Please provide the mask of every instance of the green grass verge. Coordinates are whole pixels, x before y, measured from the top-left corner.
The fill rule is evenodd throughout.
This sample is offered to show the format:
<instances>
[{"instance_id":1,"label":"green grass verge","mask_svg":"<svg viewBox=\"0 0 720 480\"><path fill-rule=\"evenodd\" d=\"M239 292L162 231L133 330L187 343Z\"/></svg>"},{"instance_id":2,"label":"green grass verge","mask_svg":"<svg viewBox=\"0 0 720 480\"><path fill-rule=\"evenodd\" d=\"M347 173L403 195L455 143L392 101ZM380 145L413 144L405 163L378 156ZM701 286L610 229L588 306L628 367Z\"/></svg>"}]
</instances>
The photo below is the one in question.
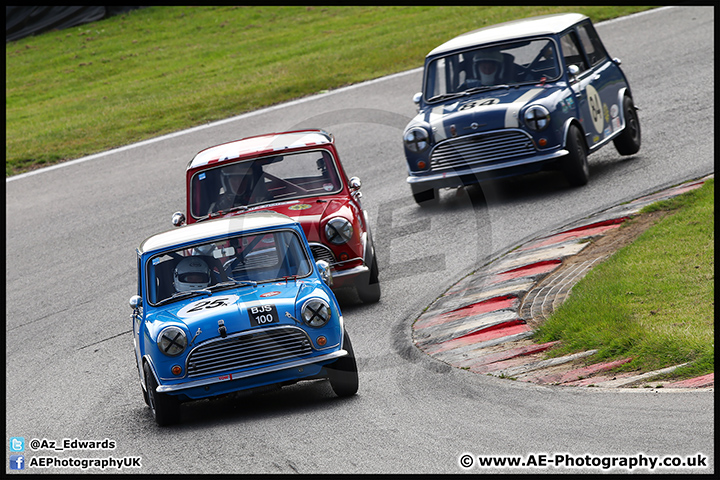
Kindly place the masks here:
<instances>
[{"instance_id":1,"label":"green grass verge","mask_svg":"<svg viewBox=\"0 0 720 480\"><path fill-rule=\"evenodd\" d=\"M424 57L431 49L460 33L503 21L543 14L574 11L588 15L596 22L651 8L634 6L544 7L535 6L453 7L339 7L243 7L226 6L220 7L150 7L85 25L6 43L6 176L95 153L326 90L422 66Z\"/></svg>"},{"instance_id":2,"label":"green grass verge","mask_svg":"<svg viewBox=\"0 0 720 480\"><path fill-rule=\"evenodd\" d=\"M710 179L701 188L650 206L640 212L665 209L669 213L647 230L634 242L618 251L606 261L591 270L588 275L575 285L570 296L536 332L535 340L539 342L561 341L560 347L552 350L550 356L560 356L591 349L599 350L592 360L606 361L630 357L634 360L617 370L626 371L638 369L649 371L689 362L689 366L678 369L666 378L687 378L714 372L714 180Z\"/></svg>"}]
</instances>

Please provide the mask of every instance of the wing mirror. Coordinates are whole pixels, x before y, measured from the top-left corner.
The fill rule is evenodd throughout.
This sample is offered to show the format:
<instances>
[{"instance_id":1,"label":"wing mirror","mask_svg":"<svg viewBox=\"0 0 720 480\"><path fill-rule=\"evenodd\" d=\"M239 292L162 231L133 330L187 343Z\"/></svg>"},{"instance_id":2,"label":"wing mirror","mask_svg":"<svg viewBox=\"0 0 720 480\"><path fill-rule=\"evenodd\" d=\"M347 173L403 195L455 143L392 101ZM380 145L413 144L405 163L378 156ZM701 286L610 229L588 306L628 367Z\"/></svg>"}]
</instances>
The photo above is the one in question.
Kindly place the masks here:
<instances>
[{"instance_id":1,"label":"wing mirror","mask_svg":"<svg viewBox=\"0 0 720 480\"><path fill-rule=\"evenodd\" d=\"M142 305L143 301L141 296L137 295L133 295L130 299L129 304L132 309L136 310L143 306Z\"/></svg>"},{"instance_id":2,"label":"wing mirror","mask_svg":"<svg viewBox=\"0 0 720 480\"><path fill-rule=\"evenodd\" d=\"M326 261L322 260L318 260L316 263L317 268L320 275L323 280L328 286L332 286L333 282L332 274L330 264Z\"/></svg>"},{"instance_id":3,"label":"wing mirror","mask_svg":"<svg viewBox=\"0 0 720 480\"><path fill-rule=\"evenodd\" d=\"M573 64L568 66L568 74L569 72L570 80L572 81L580 71L580 70L578 66Z\"/></svg>"},{"instance_id":4,"label":"wing mirror","mask_svg":"<svg viewBox=\"0 0 720 480\"><path fill-rule=\"evenodd\" d=\"M362 193L359 191L362 185L360 179L357 177L351 177L349 180L349 187L352 195L356 195L359 199L360 198L362 197Z\"/></svg>"},{"instance_id":5,"label":"wing mirror","mask_svg":"<svg viewBox=\"0 0 720 480\"><path fill-rule=\"evenodd\" d=\"M172 222L173 226L178 227L184 225L186 221L186 217L183 213L178 211L179 212L175 212L172 216Z\"/></svg>"},{"instance_id":6,"label":"wing mirror","mask_svg":"<svg viewBox=\"0 0 720 480\"><path fill-rule=\"evenodd\" d=\"M362 184L359 178L357 177L351 177L349 181L349 186L352 191L357 191L361 188Z\"/></svg>"}]
</instances>

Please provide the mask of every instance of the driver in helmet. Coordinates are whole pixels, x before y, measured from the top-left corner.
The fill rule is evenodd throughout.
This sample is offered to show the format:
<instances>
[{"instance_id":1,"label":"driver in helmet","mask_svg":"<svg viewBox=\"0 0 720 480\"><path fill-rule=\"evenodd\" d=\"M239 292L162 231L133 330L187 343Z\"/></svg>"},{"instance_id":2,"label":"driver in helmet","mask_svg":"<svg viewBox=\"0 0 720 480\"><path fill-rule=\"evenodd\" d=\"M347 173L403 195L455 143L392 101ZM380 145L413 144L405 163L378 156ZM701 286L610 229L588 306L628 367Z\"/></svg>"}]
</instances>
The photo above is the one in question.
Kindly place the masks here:
<instances>
[{"instance_id":1,"label":"driver in helmet","mask_svg":"<svg viewBox=\"0 0 720 480\"><path fill-rule=\"evenodd\" d=\"M264 201L263 194L264 181L261 177L262 173L262 166L254 162L242 162L237 164L228 166L221 169L220 174L221 185L222 187L221 194L217 201L211 205L209 213L213 213L219 211L242 205L247 206L252 203Z\"/></svg>"},{"instance_id":2,"label":"driver in helmet","mask_svg":"<svg viewBox=\"0 0 720 480\"><path fill-rule=\"evenodd\" d=\"M177 292L181 292L202 289L208 287L211 281L210 269L207 264L203 259L196 257L186 257L180 261L174 269L173 276L174 285Z\"/></svg>"},{"instance_id":3,"label":"driver in helmet","mask_svg":"<svg viewBox=\"0 0 720 480\"><path fill-rule=\"evenodd\" d=\"M482 51L475 54L473 58L473 64L476 77L483 86L501 83L500 77L501 78L503 67L503 58L502 54L496 51Z\"/></svg>"}]
</instances>

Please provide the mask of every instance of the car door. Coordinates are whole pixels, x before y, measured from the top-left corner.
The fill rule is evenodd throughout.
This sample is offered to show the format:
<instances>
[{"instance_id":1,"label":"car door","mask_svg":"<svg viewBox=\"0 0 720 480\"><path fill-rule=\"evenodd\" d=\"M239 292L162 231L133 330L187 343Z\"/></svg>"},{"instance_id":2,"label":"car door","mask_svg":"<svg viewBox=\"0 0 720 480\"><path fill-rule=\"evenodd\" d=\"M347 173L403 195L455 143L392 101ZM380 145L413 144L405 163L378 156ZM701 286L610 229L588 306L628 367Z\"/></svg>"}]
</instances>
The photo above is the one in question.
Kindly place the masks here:
<instances>
[{"instance_id":1,"label":"car door","mask_svg":"<svg viewBox=\"0 0 720 480\"><path fill-rule=\"evenodd\" d=\"M617 130L619 123L617 119L619 108L618 102L620 89L626 85L625 80L617 65L609 58L591 23L588 20L579 24L561 36L561 46L566 67L574 65L578 68L578 72L571 80L571 88L575 97L579 118L584 130L586 141L590 151L598 148L608 141Z\"/></svg>"},{"instance_id":2,"label":"car door","mask_svg":"<svg viewBox=\"0 0 720 480\"><path fill-rule=\"evenodd\" d=\"M559 37L566 69L571 73L571 67L577 67L577 72L574 76L570 74L571 89L575 98L576 113L584 131L587 144L590 148L599 141L599 134L602 130L601 118L602 119L599 95L591 83L592 73L580 44L576 31L572 29Z\"/></svg>"},{"instance_id":3,"label":"car door","mask_svg":"<svg viewBox=\"0 0 720 480\"><path fill-rule=\"evenodd\" d=\"M627 81L618 64L610 58L589 18L576 26L577 36L589 67L588 83L586 87L588 94L589 109L595 132L599 137L598 141L593 141L592 146L602 145L620 131L621 123L619 116L622 106L621 90L627 87ZM589 99L592 93L594 100Z\"/></svg>"}]
</instances>

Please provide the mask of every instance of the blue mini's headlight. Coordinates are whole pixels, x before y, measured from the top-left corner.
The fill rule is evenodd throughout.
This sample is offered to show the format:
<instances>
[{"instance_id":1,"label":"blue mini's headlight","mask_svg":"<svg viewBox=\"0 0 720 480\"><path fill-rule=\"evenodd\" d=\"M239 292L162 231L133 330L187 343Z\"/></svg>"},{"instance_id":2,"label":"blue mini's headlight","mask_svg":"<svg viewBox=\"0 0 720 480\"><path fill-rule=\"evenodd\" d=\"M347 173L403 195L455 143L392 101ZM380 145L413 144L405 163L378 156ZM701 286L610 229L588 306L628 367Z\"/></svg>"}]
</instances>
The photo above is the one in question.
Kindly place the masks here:
<instances>
[{"instance_id":1,"label":"blue mini's headlight","mask_svg":"<svg viewBox=\"0 0 720 480\"><path fill-rule=\"evenodd\" d=\"M531 130L538 131L544 130L550 123L550 115L548 110L543 105L534 105L525 110L524 119L525 123Z\"/></svg>"},{"instance_id":2,"label":"blue mini's headlight","mask_svg":"<svg viewBox=\"0 0 720 480\"><path fill-rule=\"evenodd\" d=\"M162 330L158 336L157 343L158 347L163 354L170 356L176 356L181 354L186 348L188 343L187 338L183 330L173 325Z\"/></svg>"},{"instance_id":3,"label":"blue mini's headlight","mask_svg":"<svg viewBox=\"0 0 720 480\"><path fill-rule=\"evenodd\" d=\"M303 306L301 312L301 317L305 324L309 326L319 328L327 324L331 318L332 314L330 307L324 300L318 298L314 298L307 301Z\"/></svg>"},{"instance_id":4,"label":"blue mini's headlight","mask_svg":"<svg viewBox=\"0 0 720 480\"><path fill-rule=\"evenodd\" d=\"M429 145L429 136L427 131L424 128L414 127L405 132L404 139L405 147L410 151L414 153L418 153L427 149Z\"/></svg>"}]
</instances>

